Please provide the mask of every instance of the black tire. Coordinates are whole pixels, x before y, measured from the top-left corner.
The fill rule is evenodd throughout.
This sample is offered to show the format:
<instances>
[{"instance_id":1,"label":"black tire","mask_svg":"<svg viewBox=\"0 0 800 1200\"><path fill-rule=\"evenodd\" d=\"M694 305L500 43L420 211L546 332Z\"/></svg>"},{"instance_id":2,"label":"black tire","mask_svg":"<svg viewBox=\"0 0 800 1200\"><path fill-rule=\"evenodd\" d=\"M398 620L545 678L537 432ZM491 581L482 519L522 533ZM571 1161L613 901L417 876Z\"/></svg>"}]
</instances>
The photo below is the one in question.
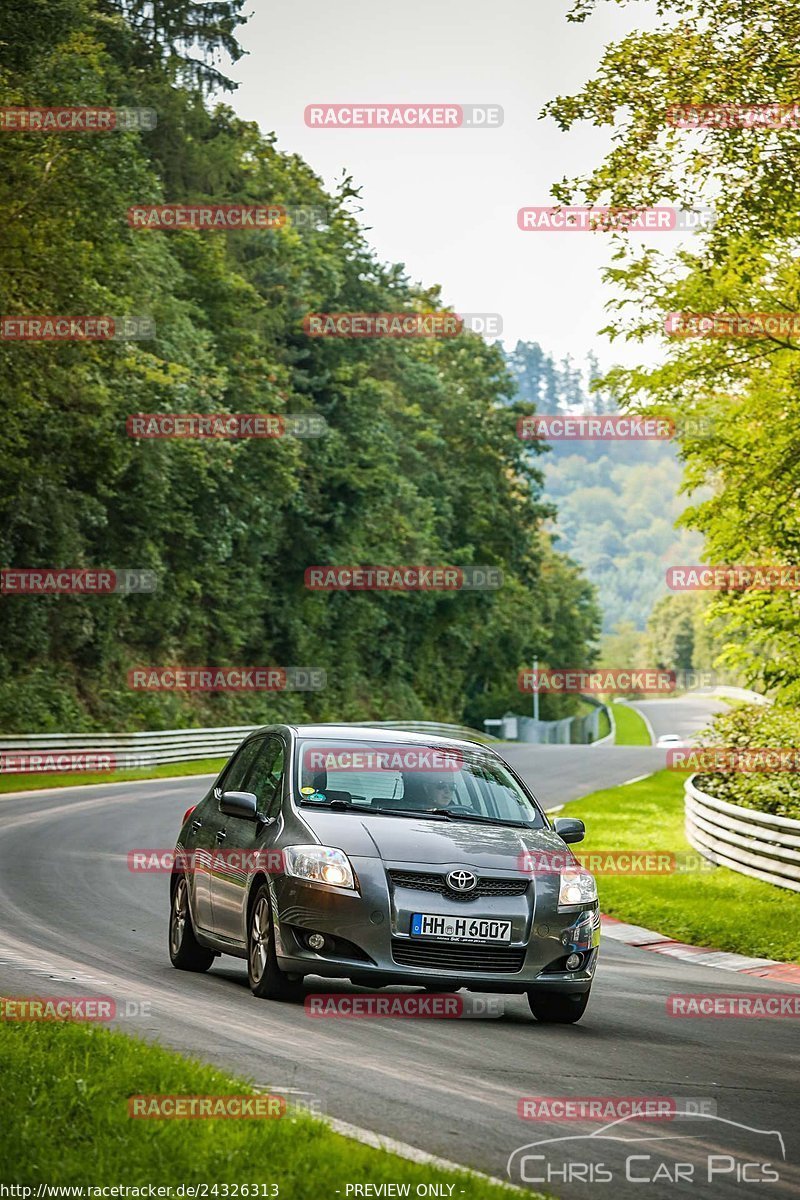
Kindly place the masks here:
<instances>
[{"instance_id":1,"label":"black tire","mask_svg":"<svg viewBox=\"0 0 800 1200\"><path fill-rule=\"evenodd\" d=\"M303 993L302 978L292 980L278 967L276 955L272 914L268 884L261 884L257 890L250 908L248 923L248 952L247 956L248 976L251 990L257 998L281 1001L297 1000Z\"/></svg>"},{"instance_id":2,"label":"black tire","mask_svg":"<svg viewBox=\"0 0 800 1200\"><path fill-rule=\"evenodd\" d=\"M586 1009L590 994L589 990L581 994L562 992L547 992L530 990L527 994L531 1010L538 1023L571 1024L580 1020Z\"/></svg>"},{"instance_id":3,"label":"black tire","mask_svg":"<svg viewBox=\"0 0 800 1200\"><path fill-rule=\"evenodd\" d=\"M180 874L172 889L169 924L169 950L171 962L177 969L195 972L204 972L209 969L216 956L214 952L199 944L195 936L188 899L188 888L185 876Z\"/></svg>"}]
</instances>

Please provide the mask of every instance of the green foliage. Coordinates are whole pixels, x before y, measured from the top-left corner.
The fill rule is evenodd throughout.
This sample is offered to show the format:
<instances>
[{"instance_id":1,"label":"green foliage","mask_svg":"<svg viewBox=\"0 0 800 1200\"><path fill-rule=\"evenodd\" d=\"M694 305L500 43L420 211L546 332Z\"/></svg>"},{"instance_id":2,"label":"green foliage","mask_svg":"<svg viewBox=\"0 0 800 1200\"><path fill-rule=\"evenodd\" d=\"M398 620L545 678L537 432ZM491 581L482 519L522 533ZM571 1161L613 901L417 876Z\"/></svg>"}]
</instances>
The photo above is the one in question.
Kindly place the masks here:
<instances>
[{"instance_id":1,"label":"green foliage","mask_svg":"<svg viewBox=\"0 0 800 1200\"><path fill-rule=\"evenodd\" d=\"M598 665L609 668L629 667L642 668L649 666L645 635L630 621L622 621L615 625L613 630L602 637Z\"/></svg>"},{"instance_id":2,"label":"green foliage","mask_svg":"<svg viewBox=\"0 0 800 1200\"><path fill-rule=\"evenodd\" d=\"M634 708L622 703L615 703L613 709L615 732L614 745L651 745L652 741L646 724L639 712Z\"/></svg>"},{"instance_id":3,"label":"green foliage","mask_svg":"<svg viewBox=\"0 0 800 1200\"><path fill-rule=\"evenodd\" d=\"M128 1114L129 1096L253 1096L254 1084L117 1031L84 1024L0 1021L0 1063L4 1084L0 1098L0 1182L27 1185L43 1184L110 1186L126 1180L130 1186L166 1185L250 1185L249 1195L269 1195L273 1184L278 1195L296 1200L314 1200L329 1193L332 1179L342 1178L364 1184L401 1183L413 1194L417 1185L434 1183L479 1200L508 1200L508 1189L481 1177L399 1157L334 1133L324 1122L288 1105L283 1117L267 1119L132 1119Z\"/></svg>"},{"instance_id":4,"label":"green foliage","mask_svg":"<svg viewBox=\"0 0 800 1200\"><path fill-rule=\"evenodd\" d=\"M696 781L700 789L722 800L759 811L800 820L800 778L795 771L753 771L744 772L731 770L699 774ZM796 708L759 705L746 705L718 715L712 722L706 743L735 749L788 749L800 751L800 713Z\"/></svg>"},{"instance_id":5,"label":"green foliage","mask_svg":"<svg viewBox=\"0 0 800 1200\"><path fill-rule=\"evenodd\" d=\"M217 776L227 761L227 757L168 763L156 767L104 772L74 772L0 774L0 794L66 787L200 775Z\"/></svg>"},{"instance_id":6,"label":"green foliage","mask_svg":"<svg viewBox=\"0 0 800 1200\"><path fill-rule=\"evenodd\" d=\"M715 671L720 682L737 685L744 682L732 672L716 673L716 665L736 639L726 628L724 620L718 615L708 593L689 592L668 594L656 602L648 620L644 645L644 654L648 663L659 668L692 671Z\"/></svg>"},{"instance_id":7,"label":"green foliage","mask_svg":"<svg viewBox=\"0 0 800 1200\"><path fill-rule=\"evenodd\" d=\"M541 541L542 555L535 607L520 587L506 597L506 605L496 612L475 660L476 684L471 691L463 715L468 724L481 730L485 718L494 718L507 713L530 714L532 695L519 693L517 675L492 670L492 662L516 644L526 643L526 650L520 663L520 668L530 668L534 652L539 655L541 663L561 666L583 661L593 662L599 621L593 588L576 565L563 555L555 553L545 534ZM545 692L540 697L540 719L553 720L577 714L580 708L580 697ZM583 653L585 660L574 657Z\"/></svg>"},{"instance_id":8,"label":"green foliage","mask_svg":"<svg viewBox=\"0 0 800 1200\"><path fill-rule=\"evenodd\" d=\"M242 15L245 0L169 0L168 4L155 0L98 0L97 12L122 16L129 41L129 61L141 68L156 63L163 66L172 77L207 91L218 89L234 90L238 85L213 66L223 52L235 63L244 54L235 36L236 28L249 18Z\"/></svg>"},{"instance_id":9,"label":"green foliage","mask_svg":"<svg viewBox=\"0 0 800 1200\"><path fill-rule=\"evenodd\" d=\"M276 151L273 137L184 85L180 59L232 51L239 3L153 5L127 0L58 0L49 23L43 5L8 0L0 20L0 103L134 105L155 108L159 124L148 133L5 133L0 141L0 207L3 235L0 311L6 314L149 314L157 328L151 340L71 343L0 342L2 492L0 498L0 562L5 566L150 568L160 581L154 596L3 596L0 654L0 726L7 731L209 725L289 719L462 718L493 690L508 691L535 648L555 659L589 661L598 620L590 587L572 566L549 549L536 455L516 435L516 419L527 407L508 402L514 387L500 352L469 332L441 341L310 339L301 322L309 311L427 310L441 307L438 291L412 286L400 267L378 262L351 212L358 193L348 178L330 195L302 159ZM488 564L502 569L506 585L497 593L311 593L303 586L306 566L328 564ZM315 666L328 672L328 689L320 693L186 695L130 692L126 670L147 664ZM320 413L331 431L320 438L229 441L141 441L125 436L126 417L137 412L221 412ZM203 200L277 203L321 211L316 221L254 232L156 232L129 228L125 213L132 204ZM22 54L12 39L23 26L29 36Z\"/></svg>"},{"instance_id":10,"label":"green foliage","mask_svg":"<svg viewBox=\"0 0 800 1200\"><path fill-rule=\"evenodd\" d=\"M653 666L664 669L691 670L695 665L697 611L704 598L693 594L678 594L662 597L653 608L647 627L653 651Z\"/></svg>"},{"instance_id":11,"label":"green foliage","mask_svg":"<svg viewBox=\"0 0 800 1200\"><path fill-rule=\"evenodd\" d=\"M706 862L689 846L684 833L683 776L671 771L661 771L639 782L599 791L569 806L568 813L586 821L587 840L575 849L578 854L612 850L687 855L676 861L697 868L652 875L599 874L598 890L602 912L694 945L789 962L800 962L800 895Z\"/></svg>"},{"instance_id":12,"label":"green foliage","mask_svg":"<svg viewBox=\"0 0 800 1200\"><path fill-rule=\"evenodd\" d=\"M559 201L632 206L671 203L684 209L713 208L717 221L679 252L643 249L625 235L615 235L616 255L607 277L616 286L609 333L635 341L664 336L664 318L669 312L800 313L800 218L794 177L800 134L798 127L672 129L666 116L669 106L796 102L800 13L791 0L659 0L656 11L665 19L655 31L636 31L606 48L595 77L576 95L557 98L545 110L565 130L582 120L615 127L612 148L602 163L582 177L562 180L553 191ZM796 337L766 336L751 338L670 339L664 362L612 372L606 382L625 406L706 420L706 433L682 437L687 487L694 501L683 521L705 536L706 558L713 563L796 564L800 547L797 495L800 454L800 347ZM797 592L750 592L716 595L711 612L722 619L728 641L722 663L791 704L800 700L800 633ZM574 19L583 20L597 6L591 0L575 5Z\"/></svg>"}]
</instances>

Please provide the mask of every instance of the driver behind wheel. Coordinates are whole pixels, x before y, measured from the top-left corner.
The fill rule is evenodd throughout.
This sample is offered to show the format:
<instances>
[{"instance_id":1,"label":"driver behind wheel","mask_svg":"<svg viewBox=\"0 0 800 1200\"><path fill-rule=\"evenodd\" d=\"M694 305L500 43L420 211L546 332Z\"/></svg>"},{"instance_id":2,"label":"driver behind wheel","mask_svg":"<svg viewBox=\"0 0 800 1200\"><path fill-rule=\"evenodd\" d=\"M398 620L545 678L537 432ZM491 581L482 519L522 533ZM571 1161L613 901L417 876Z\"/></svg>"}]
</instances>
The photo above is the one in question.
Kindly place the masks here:
<instances>
[{"instance_id":1,"label":"driver behind wheel","mask_svg":"<svg viewBox=\"0 0 800 1200\"><path fill-rule=\"evenodd\" d=\"M431 807L438 809L444 809L458 804L455 786L452 781L441 778L433 782L430 788L430 799Z\"/></svg>"}]
</instances>

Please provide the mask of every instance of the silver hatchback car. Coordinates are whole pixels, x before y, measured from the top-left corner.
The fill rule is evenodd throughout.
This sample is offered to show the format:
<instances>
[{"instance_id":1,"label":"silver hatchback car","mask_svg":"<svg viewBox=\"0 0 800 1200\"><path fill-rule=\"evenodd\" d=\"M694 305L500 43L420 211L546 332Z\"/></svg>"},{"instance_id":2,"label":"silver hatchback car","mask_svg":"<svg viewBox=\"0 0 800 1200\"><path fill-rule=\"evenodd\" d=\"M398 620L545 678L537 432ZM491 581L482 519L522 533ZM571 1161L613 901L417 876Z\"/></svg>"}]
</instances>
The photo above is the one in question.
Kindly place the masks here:
<instances>
[{"instance_id":1,"label":"silver hatchback car","mask_svg":"<svg viewBox=\"0 0 800 1200\"><path fill-rule=\"evenodd\" d=\"M565 845L584 838L583 822L563 817L551 823L521 779L494 751L476 743L376 728L328 725L276 725L257 730L242 743L204 798L185 814L177 844L170 891L169 947L175 967L204 972L220 953L247 959L250 988L259 997L278 1000L301 996L304 976L345 979L370 988L399 984L451 991L461 987L483 992L526 993L534 1016L541 1021L572 1024L587 1008L601 934L596 884Z\"/></svg>"}]
</instances>

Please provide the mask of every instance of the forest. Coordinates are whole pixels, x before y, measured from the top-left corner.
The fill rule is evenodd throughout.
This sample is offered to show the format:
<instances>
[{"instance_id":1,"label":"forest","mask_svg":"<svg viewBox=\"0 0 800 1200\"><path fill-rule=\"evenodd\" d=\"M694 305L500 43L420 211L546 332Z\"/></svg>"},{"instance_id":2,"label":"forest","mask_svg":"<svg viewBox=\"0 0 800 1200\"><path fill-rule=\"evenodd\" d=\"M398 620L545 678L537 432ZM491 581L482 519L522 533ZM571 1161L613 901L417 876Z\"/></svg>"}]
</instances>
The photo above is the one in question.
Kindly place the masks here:
<instances>
[{"instance_id":1,"label":"forest","mask_svg":"<svg viewBox=\"0 0 800 1200\"><path fill-rule=\"evenodd\" d=\"M402 264L379 263L358 220L358 183L346 177L327 192L310 164L277 148L265 114L262 128L238 118L223 100L234 84L219 63L238 60L242 2L148 4L131 0L5 0L0 17L0 85L3 106L92 106L121 113L119 121L94 129L28 129L7 120L0 135L2 235L0 309L9 321L0 343L0 564L5 571L80 568L145 573L153 588L93 595L11 594L0 596L0 727L7 732L174 727L288 719L434 718L477 723L517 704L516 674L537 652L551 661L592 664L600 621L593 588L579 568L552 543L537 445L517 438L516 419L532 408L518 397L501 350L466 329L447 337L311 338L303 324L314 312L433 313L444 311L437 286L410 282ZM486 591L311 591L303 582L309 566L409 565L499 568L504 586ZM135 668L246 666L324 672L326 687L312 690L198 692L132 689L127 680ZM284 437L131 437L131 421L140 414L269 414L279 419ZM277 206L282 218L254 228L154 228L128 213L155 205ZM113 318L123 337L47 341L8 335L40 317Z\"/></svg>"}]
</instances>

